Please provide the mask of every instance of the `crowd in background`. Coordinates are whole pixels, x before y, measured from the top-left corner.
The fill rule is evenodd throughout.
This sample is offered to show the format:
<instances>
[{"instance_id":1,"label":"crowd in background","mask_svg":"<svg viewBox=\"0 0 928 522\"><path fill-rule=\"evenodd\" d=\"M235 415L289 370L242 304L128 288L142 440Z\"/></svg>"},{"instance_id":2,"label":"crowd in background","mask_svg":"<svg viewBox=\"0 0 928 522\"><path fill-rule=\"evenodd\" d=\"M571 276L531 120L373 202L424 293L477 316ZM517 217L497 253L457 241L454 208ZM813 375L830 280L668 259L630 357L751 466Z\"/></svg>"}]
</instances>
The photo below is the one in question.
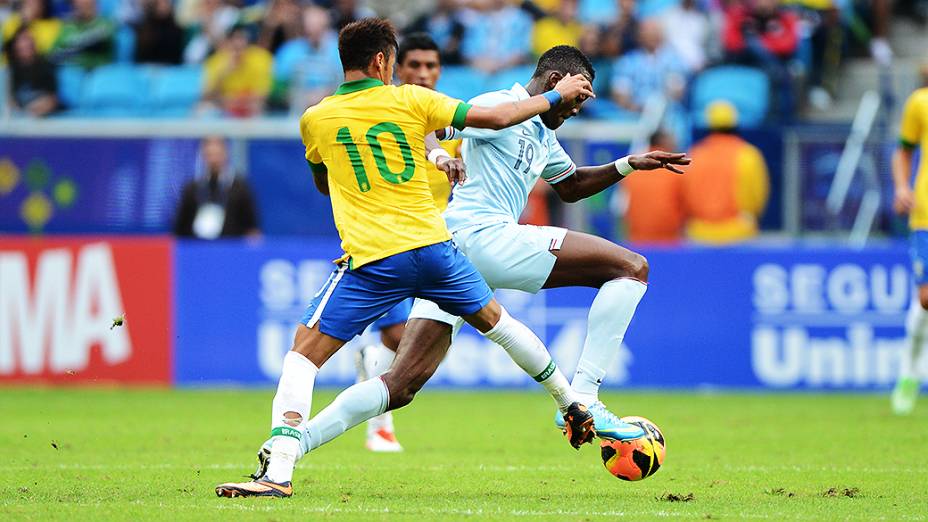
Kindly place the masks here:
<instances>
[{"instance_id":1,"label":"crowd in background","mask_svg":"<svg viewBox=\"0 0 928 522\"><path fill-rule=\"evenodd\" d=\"M56 67L67 65L90 69L124 58L138 64L189 65L203 67L201 112L219 112L242 117L305 107L331 92L340 83L341 69L337 51L337 30L355 19L379 14L396 18L402 32L425 31L441 46L444 65L470 67L478 74L495 75L517 66L531 64L534 57L555 44L573 44L595 59L599 99L586 112L602 117L636 114L655 93L675 103L684 103L689 80L705 68L720 63L746 64L764 70L775 87L772 114L788 119L807 104L826 109L834 95L841 59L857 45L884 63L893 57L886 39L890 1L854 2L847 0L450 0L391 2L392 12L375 13L384 2L335 0L0 0L0 16L5 58L9 68L11 106L20 113L42 116L65 108L56 95Z\"/></svg>"}]
</instances>

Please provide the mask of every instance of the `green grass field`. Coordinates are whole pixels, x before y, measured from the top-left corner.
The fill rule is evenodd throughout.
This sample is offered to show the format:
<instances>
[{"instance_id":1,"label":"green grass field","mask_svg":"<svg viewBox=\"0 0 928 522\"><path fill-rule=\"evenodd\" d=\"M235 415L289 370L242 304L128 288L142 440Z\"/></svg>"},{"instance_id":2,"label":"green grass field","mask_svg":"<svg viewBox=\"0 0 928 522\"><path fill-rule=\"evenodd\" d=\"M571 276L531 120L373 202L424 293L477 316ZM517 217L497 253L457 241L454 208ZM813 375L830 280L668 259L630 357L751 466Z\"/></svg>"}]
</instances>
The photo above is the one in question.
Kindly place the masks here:
<instances>
[{"instance_id":1,"label":"green grass field","mask_svg":"<svg viewBox=\"0 0 928 522\"><path fill-rule=\"evenodd\" d=\"M662 427L669 443L666 464L655 476L638 483L619 482L601 466L598 447L588 446L575 453L551 424L552 403L540 393L480 393L424 391L413 405L397 414L398 434L407 451L402 454L371 454L362 449L362 426L308 456L297 468L293 499L219 499L212 493L214 484L243 477L253 469L254 452L267 433L271 391L176 391L7 388L0 390L0 515L3 520L275 520L440 520L474 518L526 520L598 520L627 516L633 519L911 520L928 518L928 410L924 406L908 419L892 417L884 396L643 393L611 394L604 397L620 413L646 415ZM329 403L333 393L319 393L314 409Z\"/></svg>"}]
</instances>

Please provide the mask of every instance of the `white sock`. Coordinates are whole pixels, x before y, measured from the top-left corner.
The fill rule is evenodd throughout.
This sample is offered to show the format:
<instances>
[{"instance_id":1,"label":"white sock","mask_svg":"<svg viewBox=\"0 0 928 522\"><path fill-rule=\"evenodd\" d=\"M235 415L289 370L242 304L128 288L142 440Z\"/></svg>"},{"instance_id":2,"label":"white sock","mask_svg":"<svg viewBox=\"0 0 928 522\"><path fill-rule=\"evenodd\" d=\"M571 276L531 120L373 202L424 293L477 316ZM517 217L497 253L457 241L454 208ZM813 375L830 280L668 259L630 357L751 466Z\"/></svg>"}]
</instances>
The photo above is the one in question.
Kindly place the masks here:
<instances>
[{"instance_id":1,"label":"white sock","mask_svg":"<svg viewBox=\"0 0 928 522\"><path fill-rule=\"evenodd\" d=\"M378 377L387 371L395 358L395 352L386 347L382 342L364 347L362 361L364 373L368 378ZM386 412L369 420L367 430L369 437L378 431L384 429L391 432L394 430L392 412Z\"/></svg>"},{"instance_id":2,"label":"white sock","mask_svg":"<svg viewBox=\"0 0 928 522\"><path fill-rule=\"evenodd\" d=\"M354 385L348 388L338 395L331 404L317 414L306 424L303 448L306 453L335 438L351 428L364 421L381 414L386 410L389 402L389 394L385 384L378 376Z\"/></svg>"},{"instance_id":3,"label":"white sock","mask_svg":"<svg viewBox=\"0 0 928 522\"><path fill-rule=\"evenodd\" d=\"M910 306L906 321L907 343L907 352L901 361L900 374L900 379L914 379L918 380L918 364L925 341L928 340L928 313L921 306L917 296Z\"/></svg>"},{"instance_id":4,"label":"white sock","mask_svg":"<svg viewBox=\"0 0 928 522\"><path fill-rule=\"evenodd\" d=\"M291 350L285 357L277 391L272 404L272 434L271 457L267 475L270 480L276 482L286 482L291 480L305 423L310 412L313 387L318 368L306 357ZM293 427L292 422L287 422L283 414L288 412L297 412L301 417L298 425Z\"/></svg>"},{"instance_id":5,"label":"white sock","mask_svg":"<svg viewBox=\"0 0 928 522\"><path fill-rule=\"evenodd\" d=\"M576 400L568 382L566 378L554 362L542 341L526 326L510 316L505 309L501 309L501 315L497 324L490 330L482 335L504 348L516 364L545 388L556 402L558 407L562 412L566 412L568 406Z\"/></svg>"},{"instance_id":6,"label":"white sock","mask_svg":"<svg viewBox=\"0 0 928 522\"><path fill-rule=\"evenodd\" d=\"M607 370L615 360L633 315L647 288L647 284L634 279L622 278L607 282L600 289L591 306L588 317L587 335L575 375L571 386L581 402L588 405L598 401L598 391Z\"/></svg>"}]
</instances>

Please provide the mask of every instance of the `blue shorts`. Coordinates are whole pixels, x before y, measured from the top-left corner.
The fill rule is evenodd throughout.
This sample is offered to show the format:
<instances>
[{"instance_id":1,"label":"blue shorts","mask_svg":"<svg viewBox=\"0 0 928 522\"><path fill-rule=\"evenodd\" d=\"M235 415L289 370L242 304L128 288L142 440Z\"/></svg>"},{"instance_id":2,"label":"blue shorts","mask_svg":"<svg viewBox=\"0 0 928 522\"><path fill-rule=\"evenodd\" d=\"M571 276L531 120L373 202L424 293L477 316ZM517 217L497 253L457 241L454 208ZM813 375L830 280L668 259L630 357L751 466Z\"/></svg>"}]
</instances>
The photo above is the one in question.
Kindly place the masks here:
<instances>
[{"instance_id":1,"label":"blue shorts","mask_svg":"<svg viewBox=\"0 0 928 522\"><path fill-rule=\"evenodd\" d=\"M350 340L361 333L367 326L410 297L417 297L433 301L443 310L454 315L463 316L475 313L492 301L492 292L476 269L450 240L400 253L350 270L347 261L338 266L312 301L301 319L301 323L311 328L318 323L320 332L344 341Z\"/></svg>"},{"instance_id":2,"label":"blue shorts","mask_svg":"<svg viewBox=\"0 0 928 522\"><path fill-rule=\"evenodd\" d=\"M911 252L915 285L920 286L928 283L928 274L926 274L926 268L928 268L928 230L917 230L911 232Z\"/></svg>"},{"instance_id":3,"label":"blue shorts","mask_svg":"<svg viewBox=\"0 0 928 522\"><path fill-rule=\"evenodd\" d=\"M383 330L393 325L405 323L408 319L411 311L414 298L408 298L392 308L380 318L376 320L373 324L374 329L379 330Z\"/></svg>"}]
</instances>

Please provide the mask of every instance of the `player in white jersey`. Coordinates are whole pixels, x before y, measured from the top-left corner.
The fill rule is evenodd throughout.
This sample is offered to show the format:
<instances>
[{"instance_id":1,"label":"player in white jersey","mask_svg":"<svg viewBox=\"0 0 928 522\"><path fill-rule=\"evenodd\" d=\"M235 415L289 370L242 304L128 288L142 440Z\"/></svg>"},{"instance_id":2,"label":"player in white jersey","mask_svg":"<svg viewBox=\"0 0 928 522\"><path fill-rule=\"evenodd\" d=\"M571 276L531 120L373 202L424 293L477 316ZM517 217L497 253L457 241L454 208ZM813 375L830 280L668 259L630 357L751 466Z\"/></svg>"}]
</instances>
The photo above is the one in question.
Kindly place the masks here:
<instances>
[{"instance_id":1,"label":"player in white jersey","mask_svg":"<svg viewBox=\"0 0 928 522\"><path fill-rule=\"evenodd\" d=\"M444 217L456 243L493 289L506 288L536 293L543 288L585 286L599 289L589 312L587 338L571 385L578 397L594 415L594 426L599 436L609 438L604 428L624 425L608 411L598 397L600 384L617 353L636 308L647 287L648 265L644 257L600 237L555 227L543 227L517 224L529 194L539 177L547 181L563 201L572 203L603 191L636 170L666 169L682 174L676 166L690 164L685 154L658 151L626 157L602 166L576 167L557 140L554 130L578 112L582 103L571 107L558 107L511 128L496 131L467 128L462 131L446 130L450 137L464 137L462 152L468 175L466 183L456 188ZM471 103L489 105L521 100L548 89L567 74L583 74L592 82L594 69L580 50L569 46L556 46L542 55L531 81L524 87L516 83L511 89L488 93L474 98ZM407 334L419 335L423 341L438 339L435 353L444 353L451 338L450 332L462 324L460 319L443 312L433 303L417 299L407 325Z\"/></svg>"}]
</instances>

